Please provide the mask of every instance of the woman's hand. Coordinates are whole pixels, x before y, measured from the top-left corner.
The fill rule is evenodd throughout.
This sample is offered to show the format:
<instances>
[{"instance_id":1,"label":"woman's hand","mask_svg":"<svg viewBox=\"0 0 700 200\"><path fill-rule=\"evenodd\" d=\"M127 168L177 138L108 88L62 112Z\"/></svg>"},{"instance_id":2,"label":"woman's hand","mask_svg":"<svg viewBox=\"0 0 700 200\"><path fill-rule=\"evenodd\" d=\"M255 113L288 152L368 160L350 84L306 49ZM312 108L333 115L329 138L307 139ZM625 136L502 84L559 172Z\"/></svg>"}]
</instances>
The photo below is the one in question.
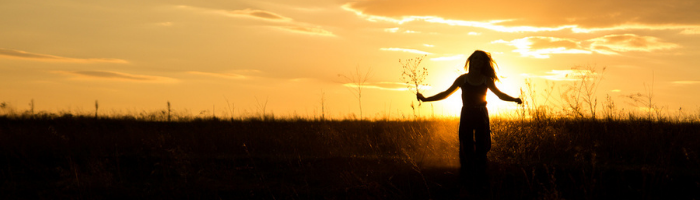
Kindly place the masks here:
<instances>
[{"instance_id":1,"label":"woman's hand","mask_svg":"<svg viewBox=\"0 0 700 200\"><path fill-rule=\"evenodd\" d=\"M521 98L517 98L513 101L519 104L522 104L522 102Z\"/></svg>"},{"instance_id":2,"label":"woman's hand","mask_svg":"<svg viewBox=\"0 0 700 200\"><path fill-rule=\"evenodd\" d=\"M417 100L420 101L425 101L426 98L420 93L415 94L417 95Z\"/></svg>"}]
</instances>

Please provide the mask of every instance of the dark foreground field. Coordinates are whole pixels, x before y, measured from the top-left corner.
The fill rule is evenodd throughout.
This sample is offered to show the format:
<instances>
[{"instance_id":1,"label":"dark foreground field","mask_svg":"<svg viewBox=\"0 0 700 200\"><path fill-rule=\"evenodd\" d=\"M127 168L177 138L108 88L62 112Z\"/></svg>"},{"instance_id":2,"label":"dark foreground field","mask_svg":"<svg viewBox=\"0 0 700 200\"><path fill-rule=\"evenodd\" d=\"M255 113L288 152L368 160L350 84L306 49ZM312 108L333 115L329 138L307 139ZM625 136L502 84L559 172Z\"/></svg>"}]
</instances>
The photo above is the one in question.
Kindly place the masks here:
<instances>
[{"instance_id":1,"label":"dark foreground field","mask_svg":"<svg viewBox=\"0 0 700 200\"><path fill-rule=\"evenodd\" d=\"M129 119L100 119L67 117L0 117L0 199L458 199L457 171L457 120L415 121L373 121L240 120L234 121L209 119L184 122L158 122ZM536 121L492 120L493 147L490 153L490 189L473 191L471 198L480 199L700 199L700 123L656 122L640 120L599 121L563 119L549 119Z\"/></svg>"}]
</instances>

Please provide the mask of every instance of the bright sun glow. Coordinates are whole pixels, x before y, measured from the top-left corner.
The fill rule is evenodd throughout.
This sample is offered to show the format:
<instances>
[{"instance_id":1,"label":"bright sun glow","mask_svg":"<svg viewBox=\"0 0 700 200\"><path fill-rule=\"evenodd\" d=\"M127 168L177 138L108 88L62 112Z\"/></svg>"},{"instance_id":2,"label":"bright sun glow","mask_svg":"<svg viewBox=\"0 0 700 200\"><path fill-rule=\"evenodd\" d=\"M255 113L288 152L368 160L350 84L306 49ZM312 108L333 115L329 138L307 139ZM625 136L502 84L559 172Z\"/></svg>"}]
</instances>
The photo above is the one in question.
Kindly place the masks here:
<instances>
[{"instance_id":1,"label":"bright sun glow","mask_svg":"<svg viewBox=\"0 0 700 200\"><path fill-rule=\"evenodd\" d=\"M459 117L462 106L461 90L458 90L448 98L437 102L433 102L434 109L435 114L446 117ZM513 110L518 108L518 105L513 102L505 101L501 100L489 90L487 93L486 99L488 103L487 107L491 116L497 116L510 114ZM505 84L511 81L502 81L501 83L497 83L497 87L503 92L513 97L519 97L519 86L512 84ZM430 106L423 106L423 112L426 113L432 112ZM428 92L427 94L433 95L432 93Z\"/></svg>"}]
</instances>

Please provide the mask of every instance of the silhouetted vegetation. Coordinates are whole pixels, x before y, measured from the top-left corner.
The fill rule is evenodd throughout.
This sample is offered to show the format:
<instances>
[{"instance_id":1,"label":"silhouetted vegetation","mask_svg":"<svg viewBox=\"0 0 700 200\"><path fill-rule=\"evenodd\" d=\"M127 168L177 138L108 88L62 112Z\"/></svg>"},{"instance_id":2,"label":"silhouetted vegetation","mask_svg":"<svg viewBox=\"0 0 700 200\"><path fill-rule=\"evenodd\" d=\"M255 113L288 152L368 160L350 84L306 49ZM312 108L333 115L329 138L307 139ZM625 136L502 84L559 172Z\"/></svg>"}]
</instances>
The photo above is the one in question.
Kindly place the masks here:
<instances>
[{"instance_id":1,"label":"silhouetted vegetation","mask_svg":"<svg viewBox=\"0 0 700 200\"><path fill-rule=\"evenodd\" d=\"M40 113L20 115L5 115L0 117L0 198L5 199L112 199L150 198L165 199L181 198L228 199L453 199L457 196L457 120L441 119L407 121L393 120L332 120L256 118L233 119L169 118L165 112L161 118L117 117ZM491 190L487 195L494 199L658 199L662 198L687 199L700 198L700 125L697 119L683 120L636 118L632 117L599 119L553 117L545 116L492 120L493 147L490 153Z\"/></svg>"}]
</instances>

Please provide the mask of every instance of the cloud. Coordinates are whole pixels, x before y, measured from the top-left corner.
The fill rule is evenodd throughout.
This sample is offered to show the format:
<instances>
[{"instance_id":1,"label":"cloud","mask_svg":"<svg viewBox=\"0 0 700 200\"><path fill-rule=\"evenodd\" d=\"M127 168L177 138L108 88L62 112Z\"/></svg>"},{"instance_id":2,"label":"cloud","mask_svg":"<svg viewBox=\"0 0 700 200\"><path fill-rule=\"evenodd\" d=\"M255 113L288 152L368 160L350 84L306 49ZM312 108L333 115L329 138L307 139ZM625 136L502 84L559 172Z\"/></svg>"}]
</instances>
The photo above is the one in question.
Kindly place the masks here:
<instances>
[{"instance_id":1,"label":"cloud","mask_svg":"<svg viewBox=\"0 0 700 200\"><path fill-rule=\"evenodd\" d=\"M590 70L582 69L573 69L569 70L552 70L548 72L545 72L545 75L522 74L520 75L529 78L541 78L550 80L555 81L575 81L583 79L585 77L591 77L596 75L596 72ZM583 76L586 75L588 76Z\"/></svg>"},{"instance_id":2,"label":"cloud","mask_svg":"<svg viewBox=\"0 0 700 200\"><path fill-rule=\"evenodd\" d=\"M459 60L466 60L466 58L463 54L459 54L459 55L448 56L442 57L432 58L429 60L436 61L442 61Z\"/></svg>"},{"instance_id":3,"label":"cloud","mask_svg":"<svg viewBox=\"0 0 700 200\"><path fill-rule=\"evenodd\" d=\"M395 51L411 53L422 54L426 55L427 54L433 54L431 53L422 51L413 49L397 48L380 48L380 50L385 51Z\"/></svg>"},{"instance_id":4,"label":"cloud","mask_svg":"<svg viewBox=\"0 0 700 200\"><path fill-rule=\"evenodd\" d=\"M110 71L55 71L55 73L70 75L74 76L80 79L95 80L112 80L123 81L146 82L175 82L178 80L171 78L167 77L144 75L130 74L126 73Z\"/></svg>"},{"instance_id":5,"label":"cloud","mask_svg":"<svg viewBox=\"0 0 700 200\"><path fill-rule=\"evenodd\" d=\"M245 9L243 10L239 10L229 11L230 14L244 16L260 19L278 21L291 21L291 18L285 17L281 15L268 11L261 10Z\"/></svg>"},{"instance_id":6,"label":"cloud","mask_svg":"<svg viewBox=\"0 0 700 200\"><path fill-rule=\"evenodd\" d=\"M654 30L666 30L671 29L678 30L697 29L700 25L700 2L693 0L659 1L655 0L623 0L617 1L597 0L574 2L569 1L547 0L522 1L516 0L476 1L450 0L442 0L437 3L433 1L415 0L364 0L351 2L343 5L344 9L370 21L383 21L401 24L416 21L421 21L459 26L479 27L502 32L524 32L555 31L569 29L575 32L584 32L637 29Z\"/></svg>"},{"instance_id":7,"label":"cloud","mask_svg":"<svg viewBox=\"0 0 700 200\"><path fill-rule=\"evenodd\" d=\"M249 77L240 74L230 73L215 73L209 72L193 71L189 71L185 73L191 74L208 76L215 77L230 79L245 79Z\"/></svg>"},{"instance_id":8,"label":"cloud","mask_svg":"<svg viewBox=\"0 0 700 200\"><path fill-rule=\"evenodd\" d=\"M314 80L315 79L307 78L291 78L293 79L288 79L288 81L293 82L306 82Z\"/></svg>"},{"instance_id":9,"label":"cloud","mask_svg":"<svg viewBox=\"0 0 700 200\"><path fill-rule=\"evenodd\" d=\"M686 29L681 32L681 34L689 35L693 35L700 34L700 27L696 28Z\"/></svg>"},{"instance_id":10,"label":"cloud","mask_svg":"<svg viewBox=\"0 0 700 200\"><path fill-rule=\"evenodd\" d=\"M160 22L162 23L158 23L155 25L161 26L168 27L173 25L173 23L171 22Z\"/></svg>"},{"instance_id":11,"label":"cloud","mask_svg":"<svg viewBox=\"0 0 700 200\"><path fill-rule=\"evenodd\" d=\"M545 58L549 58L551 54L590 54L593 52L610 55L620 54L620 52L639 51L649 52L659 50L671 49L680 47L679 45L671 43L662 42L657 38L649 36L640 36L633 34L614 34L586 40L579 40L562 38L535 36L516 39L509 41L500 40L494 41L491 43L504 44L517 48L512 52L519 52L523 57Z\"/></svg>"},{"instance_id":12,"label":"cloud","mask_svg":"<svg viewBox=\"0 0 700 200\"><path fill-rule=\"evenodd\" d=\"M406 83L396 82L378 82L374 83L366 83L362 86L363 88L376 89L382 90L397 91L405 91L409 90ZM357 88L357 84L355 83L346 83L342 86L353 88ZM422 90L427 89L425 90L432 88L429 86L421 86L420 89Z\"/></svg>"},{"instance_id":13,"label":"cloud","mask_svg":"<svg viewBox=\"0 0 700 200\"><path fill-rule=\"evenodd\" d=\"M296 26L286 26L282 27L279 28L298 33L309 34L313 35L326 36L335 36L332 32L325 30L321 28L308 27Z\"/></svg>"},{"instance_id":14,"label":"cloud","mask_svg":"<svg viewBox=\"0 0 700 200\"><path fill-rule=\"evenodd\" d=\"M263 73L259 70L255 70L245 69L243 70L234 70L227 72L217 73L213 72L191 71L187 71L186 73L190 74L208 76L221 78L230 79L249 79L254 77L254 75L250 75L250 74L254 74Z\"/></svg>"},{"instance_id":15,"label":"cloud","mask_svg":"<svg viewBox=\"0 0 700 200\"><path fill-rule=\"evenodd\" d=\"M399 32L400 28L396 27L394 28L385 28L384 30L385 32L396 33L421 33L420 31L406 30Z\"/></svg>"},{"instance_id":16,"label":"cloud","mask_svg":"<svg viewBox=\"0 0 700 200\"><path fill-rule=\"evenodd\" d=\"M385 28L384 31L387 32L395 33L399 31L398 30L401 28L395 27L393 28Z\"/></svg>"},{"instance_id":17,"label":"cloud","mask_svg":"<svg viewBox=\"0 0 700 200\"><path fill-rule=\"evenodd\" d=\"M203 13L212 14L230 17L243 17L255 19L259 19L263 20L284 22L287 21L292 21L292 19L273 12L262 10L256 10L248 8L241 10L233 10L213 9L196 7L184 5L179 5L175 8L193 11Z\"/></svg>"},{"instance_id":18,"label":"cloud","mask_svg":"<svg viewBox=\"0 0 700 200\"><path fill-rule=\"evenodd\" d=\"M671 83L685 85L689 85L700 84L700 81L689 81L685 80L687 81L674 81Z\"/></svg>"},{"instance_id":19,"label":"cloud","mask_svg":"<svg viewBox=\"0 0 700 200\"><path fill-rule=\"evenodd\" d=\"M552 31L556 31L576 28L576 26L571 25L556 27L545 27L523 26L513 26L513 27L498 25L498 23L504 22L509 20L476 21L455 20L432 16L403 16L399 19L388 17L373 15L367 15L360 11L353 9L346 4L343 8L353 12L369 21L375 22L382 21L400 24L417 21L423 21L431 23L435 23L444 24L452 26L463 26L483 28L501 32L529 32Z\"/></svg>"},{"instance_id":20,"label":"cloud","mask_svg":"<svg viewBox=\"0 0 700 200\"><path fill-rule=\"evenodd\" d=\"M122 64L129 63L128 61L120 59L108 58L74 58L64 57L52 55L27 52L19 50L8 49L0 48L0 57L10 58L15 59L20 59L40 61L47 62L59 62L82 63L118 63Z\"/></svg>"},{"instance_id":21,"label":"cloud","mask_svg":"<svg viewBox=\"0 0 700 200\"><path fill-rule=\"evenodd\" d=\"M184 5L175 6L177 8L202 13L211 14L229 17L242 17L267 21L275 24L271 26L277 29L289 32L309 34L309 35L328 36L335 36L332 32L324 29L317 26L295 21L291 18L270 11L262 10L257 10L248 8L241 10L226 10L202 8Z\"/></svg>"},{"instance_id":22,"label":"cloud","mask_svg":"<svg viewBox=\"0 0 700 200\"><path fill-rule=\"evenodd\" d=\"M623 34L619 35L609 35L589 40L594 43L591 44L591 49L598 52L603 53L610 53L610 51L618 52L637 51L651 52L649 51L677 48L680 46L676 44L661 42L658 38L647 36L640 36L632 34Z\"/></svg>"},{"instance_id":23,"label":"cloud","mask_svg":"<svg viewBox=\"0 0 700 200\"><path fill-rule=\"evenodd\" d=\"M502 40L493 41L492 43L500 43L505 44L516 47L516 50L512 50L521 54L522 56L527 57L529 56L537 58L549 58L549 54L589 54L592 52L581 47L581 42L575 41L571 39L565 39L561 38L549 37L534 36L532 37L527 37L510 41L506 41Z\"/></svg>"}]
</instances>

